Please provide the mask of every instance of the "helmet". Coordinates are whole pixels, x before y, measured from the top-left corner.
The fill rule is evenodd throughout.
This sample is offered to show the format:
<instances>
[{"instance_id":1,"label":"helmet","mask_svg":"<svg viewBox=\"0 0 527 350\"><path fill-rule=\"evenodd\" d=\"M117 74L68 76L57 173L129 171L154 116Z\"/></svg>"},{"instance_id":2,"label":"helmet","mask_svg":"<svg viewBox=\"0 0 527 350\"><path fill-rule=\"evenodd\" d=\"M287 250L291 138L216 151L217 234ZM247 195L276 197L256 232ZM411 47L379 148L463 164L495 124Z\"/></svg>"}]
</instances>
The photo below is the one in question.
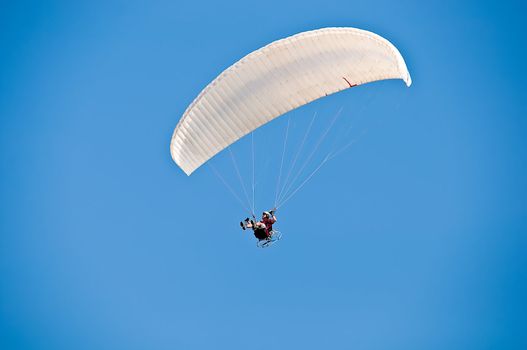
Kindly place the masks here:
<instances>
[{"instance_id":1,"label":"helmet","mask_svg":"<svg viewBox=\"0 0 527 350\"><path fill-rule=\"evenodd\" d=\"M268 211L264 211L262 214L262 215L271 216L271 215Z\"/></svg>"}]
</instances>

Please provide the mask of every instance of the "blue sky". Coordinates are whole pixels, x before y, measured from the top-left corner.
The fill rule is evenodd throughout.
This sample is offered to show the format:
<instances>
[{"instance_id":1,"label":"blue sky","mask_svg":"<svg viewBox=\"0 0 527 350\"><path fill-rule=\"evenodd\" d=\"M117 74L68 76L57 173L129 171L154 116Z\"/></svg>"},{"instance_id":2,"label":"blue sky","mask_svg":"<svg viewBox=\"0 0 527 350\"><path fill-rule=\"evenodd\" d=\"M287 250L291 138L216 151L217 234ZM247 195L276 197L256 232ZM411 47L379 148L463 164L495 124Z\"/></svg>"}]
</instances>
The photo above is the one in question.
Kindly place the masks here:
<instances>
[{"instance_id":1,"label":"blue sky","mask_svg":"<svg viewBox=\"0 0 527 350\"><path fill-rule=\"evenodd\" d=\"M525 91L527 49L525 16L526 4L519 1L356 1L174 2L170 1L76 2L5 2L0 13L0 328L0 348L5 349L473 349L525 349L527 345L527 254L527 129ZM266 43L298 32L329 26L352 26L376 32L396 44L405 58L414 82L409 90L400 82L382 82L340 93L294 111L290 116L296 131L316 111L327 120L342 106L342 124L353 123L360 141L326 166L277 214L284 239L272 249L258 250L253 239L236 226L245 214L237 202L205 166L189 178L170 159L169 144L173 129L188 104L210 80L242 56ZM256 134L258 159L274 159L283 139L286 116ZM260 198L274 191L274 161L259 173ZM243 168L247 142L247 138L234 147ZM213 161L224 174L231 171L223 154Z\"/></svg>"}]
</instances>

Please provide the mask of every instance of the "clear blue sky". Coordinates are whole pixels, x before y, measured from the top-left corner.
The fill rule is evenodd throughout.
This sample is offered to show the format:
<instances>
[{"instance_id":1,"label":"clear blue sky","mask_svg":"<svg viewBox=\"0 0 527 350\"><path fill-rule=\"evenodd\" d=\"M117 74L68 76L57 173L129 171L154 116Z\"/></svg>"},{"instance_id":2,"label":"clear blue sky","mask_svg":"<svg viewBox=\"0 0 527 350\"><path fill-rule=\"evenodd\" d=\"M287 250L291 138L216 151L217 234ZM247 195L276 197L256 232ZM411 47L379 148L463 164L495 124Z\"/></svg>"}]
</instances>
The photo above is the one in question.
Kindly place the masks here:
<instances>
[{"instance_id":1,"label":"clear blue sky","mask_svg":"<svg viewBox=\"0 0 527 350\"><path fill-rule=\"evenodd\" d=\"M0 349L430 349L527 349L527 145L526 70L527 54L525 1L315 1L305 0L248 2L106 1L3 2L0 18ZM364 104L359 130L368 130L354 147L330 163L278 214L284 239L272 249L258 250L253 239L236 226L244 211L206 167L189 178L170 159L169 144L172 131L185 108L206 84L235 60L266 43L298 32L328 26L351 26L373 31L391 40L404 55L414 82L409 90L400 82L385 82L346 91L290 114L295 123L317 111L328 117L342 106L345 118L359 118L353 113ZM282 142L285 117L269 127L265 140L276 146ZM216 160L221 171L227 171L220 159ZM372 103L363 102L375 91Z\"/></svg>"}]
</instances>

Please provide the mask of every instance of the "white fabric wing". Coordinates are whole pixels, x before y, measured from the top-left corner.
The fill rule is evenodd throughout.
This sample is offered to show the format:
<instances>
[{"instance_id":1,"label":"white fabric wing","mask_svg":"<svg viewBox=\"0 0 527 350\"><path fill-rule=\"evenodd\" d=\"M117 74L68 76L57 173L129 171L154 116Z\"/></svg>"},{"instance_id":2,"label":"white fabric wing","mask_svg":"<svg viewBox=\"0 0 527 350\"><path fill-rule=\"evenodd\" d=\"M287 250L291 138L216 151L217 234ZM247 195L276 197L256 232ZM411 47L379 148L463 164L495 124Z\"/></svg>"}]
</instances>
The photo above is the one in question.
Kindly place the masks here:
<instances>
[{"instance_id":1,"label":"white fabric wing","mask_svg":"<svg viewBox=\"0 0 527 350\"><path fill-rule=\"evenodd\" d=\"M224 71L205 88L185 111L173 134L170 147L173 160L189 175L213 156L242 137L264 124L285 113L314 100L357 85L385 79L401 79L410 87L411 79L404 61L398 50L387 40L373 33L353 28L324 28L298 34L272 43L249 54Z\"/></svg>"}]
</instances>

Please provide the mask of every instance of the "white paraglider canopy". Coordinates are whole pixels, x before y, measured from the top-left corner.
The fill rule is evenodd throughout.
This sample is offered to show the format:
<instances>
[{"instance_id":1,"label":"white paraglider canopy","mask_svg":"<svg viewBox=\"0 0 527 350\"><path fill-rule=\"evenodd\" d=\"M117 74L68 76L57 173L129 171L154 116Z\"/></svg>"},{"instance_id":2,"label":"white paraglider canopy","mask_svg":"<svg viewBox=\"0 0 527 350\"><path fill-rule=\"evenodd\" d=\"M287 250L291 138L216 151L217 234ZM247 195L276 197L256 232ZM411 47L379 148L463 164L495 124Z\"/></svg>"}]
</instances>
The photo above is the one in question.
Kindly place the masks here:
<instances>
[{"instance_id":1,"label":"white paraglider canopy","mask_svg":"<svg viewBox=\"0 0 527 350\"><path fill-rule=\"evenodd\" d=\"M219 152L239 139L262 125L287 112L320 98L354 86L380 80L391 79L401 79L410 87L411 79L405 63L399 51L387 40L371 32L353 28L325 28L297 34L272 43L249 54L224 71L201 92L184 113L173 134L170 148L173 159L188 176Z\"/></svg>"}]
</instances>

